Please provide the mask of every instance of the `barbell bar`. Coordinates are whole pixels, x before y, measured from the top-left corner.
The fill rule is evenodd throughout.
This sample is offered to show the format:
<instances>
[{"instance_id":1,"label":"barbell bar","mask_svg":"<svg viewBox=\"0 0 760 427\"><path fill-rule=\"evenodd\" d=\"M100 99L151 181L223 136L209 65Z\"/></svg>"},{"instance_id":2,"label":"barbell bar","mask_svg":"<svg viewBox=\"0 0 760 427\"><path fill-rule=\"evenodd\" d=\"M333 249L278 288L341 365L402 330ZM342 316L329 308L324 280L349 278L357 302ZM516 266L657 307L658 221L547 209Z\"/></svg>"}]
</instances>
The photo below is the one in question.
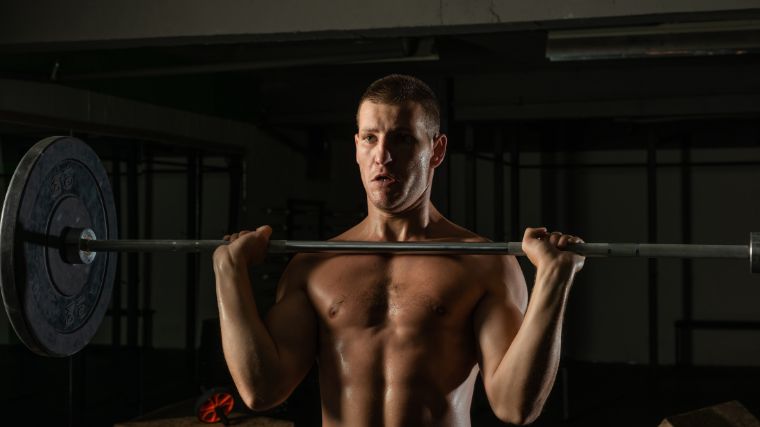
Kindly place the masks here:
<instances>
[{"instance_id":1,"label":"barbell bar","mask_svg":"<svg viewBox=\"0 0 760 427\"><path fill-rule=\"evenodd\" d=\"M356 241L270 240L268 252L274 254L286 254L302 252L355 253L409 253L432 254L484 254L524 256L521 242L391 242ZM750 245L659 244L639 243L594 243L568 244L565 250L589 257L634 257L657 258L710 258L751 259L760 233L750 233ZM90 237L79 238L78 249L86 253L109 252L197 252L213 250L221 245L230 244L225 240L100 240ZM73 230L74 233L88 233L88 230Z\"/></svg>"},{"instance_id":2,"label":"barbell bar","mask_svg":"<svg viewBox=\"0 0 760 427\"><path fill-rule=\"evenodd\" d=\"M107 309L116 272L117 252L198 252L214 249L229 242L222 240L120 240L117 236L116 210L108 176L99 158L87 144L73 137L49 137L35 144L22 158L9 184L0 219L0 286L6 311L13 327L19 337L32 351L45 356L68 356L82 349L93 337ZM399 242L270 240L269 252L275 254L302 252L440 254L499 254L524 255L521 242ZM760 273L760 233L751 233L749 245L704 245L629 243L595 243L569 244L566 249L590 257L723 258L749 259L752 273Z\"/></svg>"}]
</instances>

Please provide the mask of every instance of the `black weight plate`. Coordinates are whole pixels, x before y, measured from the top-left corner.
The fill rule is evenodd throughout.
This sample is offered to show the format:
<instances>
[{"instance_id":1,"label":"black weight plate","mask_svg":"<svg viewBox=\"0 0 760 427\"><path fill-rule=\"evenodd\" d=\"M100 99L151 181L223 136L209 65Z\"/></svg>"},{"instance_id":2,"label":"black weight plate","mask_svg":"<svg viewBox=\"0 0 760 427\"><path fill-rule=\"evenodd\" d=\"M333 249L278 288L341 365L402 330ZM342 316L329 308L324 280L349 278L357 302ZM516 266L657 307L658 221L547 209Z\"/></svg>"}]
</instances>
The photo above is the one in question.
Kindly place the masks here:
<instances>
[{"instance_id":1,"label":"black weight plate","mask_svg":"<svg viewBox=\"0 0 760 427\"><path fill-rule=\"evenodd\" d=\"M95 152L83 142L73 137L51 137L38 142L24 155L9 184L0 220L0 283L5 307L13 327L22 342L33 351L41 355L61 357L73 354L85 347L95 334L107 310L115 277L117 257L115 253L98 253L92 264L69 264L64 262L61 252L61 235L65 228L91 228L99 239L116 239L117 229L114 201L107 174Z\"/></svg>"}]
</instances>

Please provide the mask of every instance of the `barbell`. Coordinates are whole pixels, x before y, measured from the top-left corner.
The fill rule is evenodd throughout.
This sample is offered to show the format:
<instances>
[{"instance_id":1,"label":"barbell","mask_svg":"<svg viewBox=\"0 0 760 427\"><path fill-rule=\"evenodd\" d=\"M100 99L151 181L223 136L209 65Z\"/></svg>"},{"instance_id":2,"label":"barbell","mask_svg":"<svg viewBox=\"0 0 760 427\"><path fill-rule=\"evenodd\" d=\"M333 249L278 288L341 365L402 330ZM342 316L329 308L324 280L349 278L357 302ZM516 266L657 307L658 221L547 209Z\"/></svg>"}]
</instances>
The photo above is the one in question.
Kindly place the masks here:
<instances>
[{"instance_id":1,"label":"barbell","mask_svg":"<svg viewBox=\"0 0 760 427\"><path fill-rule=\"evenodd\" d=\"M46 356L63 357L76 353L89 343L106 313L116 273L117 252L196 252L210 250L229 242L222 240L118 240L114 199L106 171L94 151L82 141L72 137L49 137L35 144L22 158L10 181L0 219L0 286L5 307L12 326L23 343L34 352ZM399 242L270 240L269 253L324 252L353 254L360 253L452 254L499 254L524 255L520 242ZM702 245L623 243L596 243L570 244L566 249L589 257L652 257L749 259L752 273L760 273L760 233L751 233L749 245Z\"/></svg>"}]
</instances>

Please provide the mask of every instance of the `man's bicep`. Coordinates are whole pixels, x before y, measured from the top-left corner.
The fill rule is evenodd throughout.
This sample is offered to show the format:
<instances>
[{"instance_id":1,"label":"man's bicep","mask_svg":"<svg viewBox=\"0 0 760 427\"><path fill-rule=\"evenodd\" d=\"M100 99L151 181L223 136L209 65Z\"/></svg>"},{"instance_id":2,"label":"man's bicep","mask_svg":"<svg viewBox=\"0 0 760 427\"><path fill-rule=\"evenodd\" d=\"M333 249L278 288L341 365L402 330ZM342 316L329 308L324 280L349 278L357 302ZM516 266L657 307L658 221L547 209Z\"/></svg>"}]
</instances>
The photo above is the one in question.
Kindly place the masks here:
<instances>
[{"instance_id":1,"label":"man's bicep","mask_svg":"<svg viewBox=\"0 0 760 427\"><path fill-rule=\"evenodd\" d=\"M304 377L313 364L316 352L317 332L316 315L302 283L298 282L300 278L286 272L278 286L278 296L277 301L267 314L266 319L267 328L275 344L283 374L287 383L294 382L293 387Z\"/></svg>"},{"instance_id":2,"label":"man's bicep","mask_svg":"<svg viewBox=\"0 0 760 427\"><path fill-rule=\"evenodd\" d=\"M524 314L527 308L528 298L528 292L524 276L516 257L512 256L506 256L503 265L504 269L502 274L504 286L505 286L510 295L510 298L519 309L522 315Z\"/></svg>"},{"instance_id":3,"label":"man's bicep","mask_svg":"<svg viewBox=\"0 0 760 427\"><path fill-rule=\"evenodd\" d=\"M473 326L478 346L479 365L486 384L490 377L499 366L521 325L527 302L527 288L521 271L514 257L507 257L502 267L490 280L494 283L488 289L475 310Z\"/></svg>"}]
</instances>

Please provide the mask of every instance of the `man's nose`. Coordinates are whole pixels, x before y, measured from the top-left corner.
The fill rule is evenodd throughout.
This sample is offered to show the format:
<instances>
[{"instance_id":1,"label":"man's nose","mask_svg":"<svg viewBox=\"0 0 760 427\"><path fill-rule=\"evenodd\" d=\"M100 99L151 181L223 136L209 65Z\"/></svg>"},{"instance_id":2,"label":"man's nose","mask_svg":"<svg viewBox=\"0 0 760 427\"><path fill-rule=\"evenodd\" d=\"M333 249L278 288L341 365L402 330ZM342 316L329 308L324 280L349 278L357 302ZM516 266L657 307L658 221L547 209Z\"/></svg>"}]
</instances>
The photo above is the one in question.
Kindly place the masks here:
<instances>
[{"instance_id":1,"label":"man's nose","mask_svg":"<svg viewBox=\"0 0 760 427\"><path fill-rule=\"evenodd\" d=\"M376 149L374 155L374 161L380 165L384 165L392 161L391 153L388 149L386 140L384 138L376 145Z\"/></svg>"}]
</instances>

